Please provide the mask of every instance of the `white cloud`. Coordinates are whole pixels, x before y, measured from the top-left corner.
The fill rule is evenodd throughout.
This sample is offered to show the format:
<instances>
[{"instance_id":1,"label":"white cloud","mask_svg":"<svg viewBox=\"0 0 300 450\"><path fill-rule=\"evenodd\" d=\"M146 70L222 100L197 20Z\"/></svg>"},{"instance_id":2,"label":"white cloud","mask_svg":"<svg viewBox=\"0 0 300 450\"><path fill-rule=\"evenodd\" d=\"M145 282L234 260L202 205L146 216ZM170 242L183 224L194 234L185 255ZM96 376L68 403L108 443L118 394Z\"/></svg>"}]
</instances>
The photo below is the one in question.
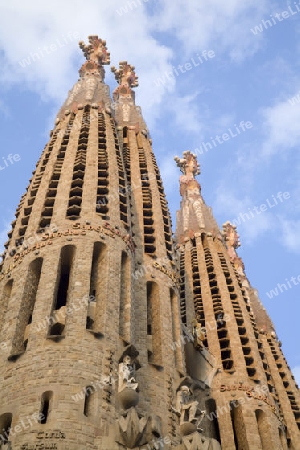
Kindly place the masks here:
<instances>
[{"instance_id":1,"label":"white cloud","mask_svg":"<svg viewBox=\"0 0 300 450\"><path fill-rule=\"evenodd\" d=\"M178 58L187 61L182 48L193 57L199 51L218 45L217 52L226 52L234 59L242 59L256 51L262 38L252 35L250 28L267 10L268 0L255 0L245 3L238 0L229 0L223 3L218 0L199 4L179 0L167 0L158 6L141 2L141 6L133 7L126 14L120 15L117 11L128 2L113 0L106 2L91 0L87 4L77 0L43 2L14 0L1 5L0 32L0 45L3 51L0 61L2 70L1 80L6 86L18 83L24 88L34 90L45 99L54 100L58 106L63 102L71 85L77 78L77 72L83 60L76 43L78 34L85 42L89 34L97 34L107 40L108 48L111 52L113 65L125 59L136 66L141 85L147 87L138 91L137 103L143 105L143 112L150 128L161 115L167 94L174 91L175 84L157 86L155 82L161 75L172 70L172 66ZM158 42L151 33L159 31L173 31L175 28L178 41L178 52L172 50L173 42L167 46ZM193 132L197 124L190 113L183 116L182 127ZM187 113L194 100L191 96L180 105ZM33 62L31 54L40 52L43 56ZM30 64L22 68L20 64L26 58L31 58ZM57 44L57 50L49 53L44 49ZM151 10L151 15L146 13Z\"/></svg>"},{"instance_id":2,"label":"white cloud","mask_svg":"<svg viewBox=\"0 0 300 450\"><path fill-rule=\"evenodd\" d=\"M281 238L283 242L284 245L291 251L295 253L300 253L300 243L299 234L300 224L300 220L295 220L281 219L282 234Z\"/></svg>"},{"instance_id":3,"label":"white cloud","mask_svg":"<svg viewBox=\"0 0 300 450\"><path fill-rule=\"evenodd\" d=\"M237 230L241 236L241 240L242 244L250 244L263 234L272 229L274 225L270 211L261 212L258 208L259 213L254 210L255 207L259 208L260 204L254 202L250 197L246 196L238 198L234 193L227 189L220 187L215 197L216 199L213 208L215 213L224 217L226 214L226 219L237 225Z\"/></svg>"},{"instance_id":4,"label":"white cloud","mask_svg":"<svg viewBox=\"0 0 300 450\"><path fill-rule=\"evenodd\" d=\"M300 130L299 126L300 120L300 103L293 105L292 106L288 100L286 101L277 103L275 106L263 109L262 113L264 120L264 131L267 136L262 148L262 155L268 157L291 149L300 143Z\"/></svg>"},{"instance_id":5,"label":"white cloud","mask_svg":"<svg viewBox=\"0 0 300 450\"><path fill-rule=\"evenodd\" d=\"M2 73L0 80L7 85L18 83L24 87L35 91L45 98L53 100L60 104L64 100L73 80L74 84L78 77L77 72L83 62L83 58L76 42L81 39L87 42L87 36L91 34L98 34L102 38L107 40L108 48L112 55L112 63L118 65L119 61L126 59L136 66L140 82L150 88L141 90L139 97L139 103L144 105L144 111L158 115L159 111L154 106L161 103L164 93L164 89L156 88L153 93L153 80L159 76L160 72L170 70L171 66L169 61L172 55L172 51L152 38L149 31L149 22L143 6L134 9L124 16L119 16L116 10L120 7L120 1L101 2L90 0L88 5L76 0L66 0L62 3L58 0L53 0L49 3L31 1L23 2L19 0L13 0L1 6L0 33L0 45L4 51L1 59ZM43 49L59 42L63 45L55 51L48 53ZM31 54L38 53L39 48L43 55L40 59L32 60ZM31 63L22 68L19 62L31 57ZM72 19L70 22L70 14L72 10Z\"/></svg>"},{"instance_id":6,"label":"white cloud","mask_svg":"<svg viewBox=\"0 0 300 450\"><path fill-rule=\"evenodd\" d=\"M229 0L225 2L221 2L218 0L212 0L209 2L186 2L186 0L164 0L162 10L156 19L155 26L163 31L172 31L176 29L177 38L184 44L187 52L193 52L211 48L216 51L217 57L220 52L228 51L232 59L239 61L254 53L259 48L262 37L253 35L250 30L254 26L269 12L271 7L269 0L257 0L242 2L238 0Z\"/></svg>"}]
</instances>

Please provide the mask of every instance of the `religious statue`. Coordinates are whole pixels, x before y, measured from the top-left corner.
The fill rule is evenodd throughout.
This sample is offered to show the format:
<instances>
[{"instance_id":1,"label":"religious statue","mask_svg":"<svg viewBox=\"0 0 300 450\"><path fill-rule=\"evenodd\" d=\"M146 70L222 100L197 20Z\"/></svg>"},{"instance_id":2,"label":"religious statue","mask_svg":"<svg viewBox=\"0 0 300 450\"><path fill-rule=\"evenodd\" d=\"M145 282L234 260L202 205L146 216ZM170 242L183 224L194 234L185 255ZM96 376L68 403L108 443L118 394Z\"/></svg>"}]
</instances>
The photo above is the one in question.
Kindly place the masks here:
<instances>
[{"instance_id":1,"label":"religious statue","mask_svg":"<svg viewBox=\"0 0 300 450\"><path fill-rule=\"evenodd\" d=\"M241 246L239 236L236 230L236 226L227 221L227 222L223 224L223 231L222 233L227 245L227 249L230 259L238 273L242 278L245 282L247 286L249 284L246 280L245 269L242 259L237 255L236 249Z\"/></svg>"},{"instance_id":2,"label":"religious statue","mask_svg":"<svg viewBox=\"0 0 300 450\"><path fill-rule=\"evenodd\" d=\"M181 426L184 422L188 422L196 424L198 422L198 418L196 418L197 413L199 404L197 400L194 399L191 391L189 387L183 384L180 388L177 394L176 403L176 408L173 409L176 414L180 417L180 424Z\"/></svg>"},{"instance_id":3,"label":"religious statue","mask_svg":"<svg viewBox=\"0 0 300 450\"><path fill-rule=\"evenodd\" d=\"M196 319L193 319L192 324L192 328L193 326L192 332L194 339L194 347L197 348L201 348L201 350L204 346L203 341L205 340L206 336L206 331L204 327L202 327L200 323L198 323Z\"/></svg>"},{"instance_id":4,"label":"religious statue","mask_svg":"<svg viewBox=\"0 0 300 450\"><path fill-rule=\"evenodd\" d=\"M122 362L119 365L119 385L118 392L122 392L125 388L129 388L134 390L137 391L138 385L134 377L135 373L135 370L131 360L131 357L129 355L125 355Z\"/></svg>"},{"instance_id":5,"label":"religious statue","mask_svg":"<svg viewBox=\"0 0 300 450\"><path fill-rule=\"evenodd\" d=\"M187 232L190 228L190 212L193 211L196 217L199 228L205 229L205 225L202 208L204 203L201 196L201 186L195 178L195 176L200 174L200 167L197 161L197 156L189 151L185 151L183 154L183 158L176 157L174 158L178 166L183 174L180 178L180 193L183 198L183 203L182 207L183 213L183 224L184 232Z\"/></svg>"}]
</instances>

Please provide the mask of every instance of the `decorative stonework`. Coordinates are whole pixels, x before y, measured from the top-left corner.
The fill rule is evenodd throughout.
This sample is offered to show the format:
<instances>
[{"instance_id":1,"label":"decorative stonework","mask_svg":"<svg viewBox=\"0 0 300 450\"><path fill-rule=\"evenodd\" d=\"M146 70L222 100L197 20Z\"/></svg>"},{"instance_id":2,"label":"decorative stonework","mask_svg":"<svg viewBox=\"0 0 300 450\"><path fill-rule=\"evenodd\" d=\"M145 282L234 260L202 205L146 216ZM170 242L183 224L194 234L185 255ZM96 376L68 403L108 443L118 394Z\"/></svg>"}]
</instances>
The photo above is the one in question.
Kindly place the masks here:
<instances>
[{"instance_id":1,"label":"decorative stonework","mask_svg":"<svg viewBox=\"0 0 300 450\"><path fill-rule=\"evenodd\" d=\"M154 264L153 262L153 267L165 274L171 279L174 284L179 285L180 279L176 274L174 271L168 270L165 266L161 265L157 262L155 262Z\"/></svg>"},{"instance_id":2,"label":"decorative stonework","mask_svg":"<svg viewBox=\"0 0 300 450\"><path fill-rule=\"evenodd\" d=\"M117 91L119 96L123 96L127 94L126 93L124 88L128 88L128 93L131 94L131 89L138 86L138 78L135 72L135 67L127 63L127 61L123 61L119 63L119 69L116 69L116 67L111 67L111 71L114 73L116 81L117 81L120 87L115 90Z\"/></svg>"},{"instance_id":3,"label":"decorative stonework","mask_svg":"<svg viewBox=\"0 0 300 450\"><path fill-rule=\"evenodd\" d=\"M87 61L82 67L79 72L82 77L87 73L94 73L95 70L102 75L102 79L104 79L104 70L102 66L110 64L110 53L107 51L106 42L105 40L99 39L97 35L92 35L88 37L90 43L87 45L82 41L79 42L79 46L82 50Z\"/></svg>"},{"instance_id":4,"label":"decorative stonework","mask_svg":"<svg viewBox=\"0 0 300 450\"><path fill-rule=\"evenodd\" d=\"M199 402L195 399L191 390L189 386L182 384L177 392L175 412L179 417L180 428L183 435L187 435L197 431L198 427L205 412L199 409Z\"/></svg>"},{"instance_id":5,"label":"decorative stonework","mask_svg":"<svg viewBox=\"0 0 300 450\"><path fill-rule=\"evenodd\" d=\"M195 178L195 176L200 174L200 167L197 161L196 155L187 150L183 154L183 158L176 157L174 158L178 166L183 174L180 178L180 193L183 198L181 207L183 231L186 235L191 229L195 232L205 229L205 223L203 211L203 205L204 203L201 194L201 186Z\"/></svg>"},{"instance_id":6,"label":"decorative stonework","mask_svg":"<svg viewBox=\"0 0 300 450\"><path fill-rule=\"evenodd\" d=\"M188 150L183 152L183 158L179 158L178 156L175 156L174 159L176 162L181 171L185 176L187 178L183 178L180 180L184 181L185 179L189 180L195 178L195 176L200 174L200 165L198 164L196 154L194 154Z\"/></svg>"},{"instance_id":7,"label":"decorative stonework","mask_svg":"<svg viewBox=\"0 0 300 450\"><path fill-rule=\"evenodd\" d=\"M204 346L204 341L206 337L206 331L204 327L202 327L200 323L198 323L196 319L193 319L192 324L193 330L192 328L192 333L194 340L194 347L197 349L202 350Z\"/></svg>"},{"instance_id":8,"label":"decorative stonework","mask_svg":"<svg viewBox=\"0 0 300 450\"><path fill-rule=\"evenodd\" d=\"M131 252L135 252L135 246L133 242L132 238L129 234L125 235L117 228L112 226L107 222L102 226L83 225L79 223L76 223L72 226L73 227L63 231L58 230L55 232L48 233L44 233L41 237L40 242L23 250L22 252L16 253L13 257L13 261L6 270L0 273L0 281L4 279L6 275L9 275L13 269L23 262L24 257L28 254L32 252L39 252L39 250L47 246L52 245L54 240L67 236L85 236L87 233L87 231L94 231L100 234L101 238L102 237L108 236L114 239L117 237L121 238Z\"/></svg>"},{"instance_id":9,"label":"decorative stonework","mask_svg":"<svg viewBox=\"0 0 300 450\"><path fill-rule=\"evenodd\" d=\"M141 413L136 410L133 406L132 408L122 413L118 420L119 432L119 437L116 441L125 446L127 446L130 450L138 446L141 446L149 444L153 441L153 436L161 437L162 433L161 428L161 421L159 417Z\"/></svg>"},{"instance_id":10,"label":"decorative stonework","mask_svg":"<svg viewBox=\"0 0 300 450\"><path fill-rule=\"evenodd\" d=\"M241 245L238 234L236 230L236 226L227 221L223 225L223 229L222 233L226 243L229 256L232 263L240 276L244 279L246 278L245 272L245 268L242 259L237 255L236 249Z\"/></svg>"},{"instance_id":11,"label":"decorative stonework","mask_svg":"<svg viewBox=\"0 0 300 450\"><path fill-rule=\"evenodd\" d=\"M138 387L138 384L135 379L135 370L130 356L129 355L125 355L122 361L119 365L119 384L118 391L119 393L123 391L125 390L123 389L133 389L131 390L137 391Z\"/></svg>"},{"instance_id":12,"label":"decorative stonework","mask_svg":"<svg viewBox=\"0 0 300 450\"><path fill-rule=\"evenodd\" d=\"M126 124L129 125L132 120L136 120L135 94L132 88L138 87L138 78L135 72L135 67L127 63L127 61L123 61L119 63L119 69L113 66L111 69L115 76L115 78L119 85L113 92L113 98L116 103L115 108L115 113L117 118Z\"/></svg>"},{"instance_id":13,"label":"decorative stonework","mask_svg":"<svg viewBox=\"0 0 300 450\"><path fill-rule=\"evenodd\" d=\"M183 437L183 442L184 450L221 450L221 447L219 443L214 439L209 438L202 436L200 433L196 432L188 436Z\"/></svg>"}]
</instances>

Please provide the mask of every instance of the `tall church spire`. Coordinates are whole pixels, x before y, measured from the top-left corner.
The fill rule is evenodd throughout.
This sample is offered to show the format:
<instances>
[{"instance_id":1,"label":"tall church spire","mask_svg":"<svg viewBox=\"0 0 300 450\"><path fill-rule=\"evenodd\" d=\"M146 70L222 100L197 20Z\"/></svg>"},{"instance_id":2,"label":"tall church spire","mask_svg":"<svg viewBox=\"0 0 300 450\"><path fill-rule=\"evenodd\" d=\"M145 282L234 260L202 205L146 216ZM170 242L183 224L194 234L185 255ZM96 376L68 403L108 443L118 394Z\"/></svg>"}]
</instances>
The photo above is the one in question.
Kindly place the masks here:
<instances>
[{"instance_id":1,"label":"tall church spire","mask_svg":"<svg viewBox=\"0 0 300 450\"><path fill-rule=\"evenodd\" d=\"M62 118L64 114L68 114L70 111L75 112L83 108L87 104L91 105L95 108L102 107L110 108L111 102L108 86L104 84L105 71L103 65L110 65L110 54L107 49L105 40L100 39L97 35L89 36L89 43L87 46L83 41L79 41L79 45L83 52L83 53L87 60L79 70L80 78L69 93L68 97L58 115L58 119Z\"/></svg>"},{"instance_id":2,"label":"tall church spire","mask_svg":"<svg viewBox=\"0 0 300 450\"><path fill-rule=\"evenodd\" d=\"M55 126L18 208L3 264L0 268L0 343L4 342L6 351L0 351L0 447L9 440L13 448L60 448L64 450L138 448L162 441L166 435L178 439L177 416L172 410L181 376L184 372L183 348L172 348L173 342L180 342L180 321L177 278L170 215L160 174L152 149L150 137L139 107L135 105L133 87L138 85L133 66L123 62L115 72L118 83L112 103L108 87L104 82L104 64L110 63L105 41L91 35L88 44L79 43L87 59L80 70L80 78L70 92L56 119ZM33 429L29 428L20 434L10 433L22 420L40 413Z\"/></svg>"},{"instance_id":3,"label":"tall church spire","mask_svg":"<svg viewBox=\"0 0 300 450\"><path fill-rule=\"evenodd\" d=\"M236 252L240 244L236 227L229 222L224 223L222 233L220 233L213 217L202 199L200 187L194 176L200 172L195 155L188 151L184 153L182 158L175 159L183 174L180 178L181 208L177 215L177 238L180 255L180 305L182 321L188 331L195 333L200 339L198 345L186 352L187 371L192 378L199 378L198 370L202 365L199 352L203 355L204 349L213 354L218 371L210 380L212 399L206 403L215 404L214 408L218 411L218 426L222 447L229 449L241 448L250 449L286 449L288 443L291 448L298 450L300 421L299 392L284 360L272 323L257 297L246 276L243 262ZM277 368L283 368L279 377ZM205 417L202 426L206 427Z\"/></svg>"},{"instance_id":4,"label":"tall church spire","mask_svg":"<svg viewBox=\"0 0 300 450\"><path fill-rule=\"evenodd\" d=\"M202 197L200 184L195 177L200 174L200 166L198 163L196 155L189 151L185 151L182 158L176 157L174 158L183 175L180 176L180 193L182 197L181 208L177 214L176 237L179 242L183 242L185 237L194 237L195 233L208 232L219 234L219 230L217 224L214 219L211 212L211 208L208 208Z\"/></svg>"}]
</instances>

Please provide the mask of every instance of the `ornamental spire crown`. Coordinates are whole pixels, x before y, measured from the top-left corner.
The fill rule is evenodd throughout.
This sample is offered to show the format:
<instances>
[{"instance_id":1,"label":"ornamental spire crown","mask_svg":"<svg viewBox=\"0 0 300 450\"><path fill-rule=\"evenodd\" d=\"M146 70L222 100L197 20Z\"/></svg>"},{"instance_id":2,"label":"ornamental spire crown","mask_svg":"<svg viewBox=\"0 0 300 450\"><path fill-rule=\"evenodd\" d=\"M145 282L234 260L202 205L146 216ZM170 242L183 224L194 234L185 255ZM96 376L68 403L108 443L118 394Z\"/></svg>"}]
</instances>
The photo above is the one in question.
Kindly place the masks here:
<instances>
[{"instance_id":1,"label":"ornamental spire crown","mask_svg":"<svg viewBox=\"0 0 300 450\"><path fill-rule=\"evenodd\" d=\"M197 160L197 155L188 150L183 152L183 157L181 158L177 156L174 157L174 161L175 160L177 165L182 173L190 178L194 178L195 176L200 174L200 166Z\"/></svg>"},{"instance_id":2,"label":"ornamental spire crown","mask_svg":"<svg viewBox=\"0 0 300 450\"><path fill-rule=\"evenodd\" d=\"M135 66L131 65L126 61L121 61L119 64L119 69L113 66L111 69L115 76L115 78L119 85L113 93L113 97L114 101L126 101L124 102L133 101L134 104L135 96L135 92L131 89L138 86L138 78L135 72Z\"/></svg>"},{"instance_id":3,"label":"ornamental spire crown","mask_svg":"<svg viewBox=\"0 0 300 450\"><path fill-rule=\"evenodd\" d=\"M111 67L111 71L114 73L116 81L117 81L119 85L124 86L126 86L130 88L137 87L138 85L138 78L136 75L134 66L127 63L127 61L123 61L119 63L119 69L116 69L116 67Z\"/></svg>"},{"instance_id":4,"label":"ornamental spire crown","mask_svg":"<svg viewBox=\"0 0 300 450\"><path fill-rule=\"evenodd\" d=\"M83 64L79 72L82 78L85 74L91 74L95 75L100 73L103 80L105 72L103 66L110 64L110 54L107 49L106 45L106 41L101 39L96 35L92 35L88 37L89 43L88 45L81 41L79 42L79 46L82 50L87 60L87 62Z\"/></svg>"}]
</instances>

